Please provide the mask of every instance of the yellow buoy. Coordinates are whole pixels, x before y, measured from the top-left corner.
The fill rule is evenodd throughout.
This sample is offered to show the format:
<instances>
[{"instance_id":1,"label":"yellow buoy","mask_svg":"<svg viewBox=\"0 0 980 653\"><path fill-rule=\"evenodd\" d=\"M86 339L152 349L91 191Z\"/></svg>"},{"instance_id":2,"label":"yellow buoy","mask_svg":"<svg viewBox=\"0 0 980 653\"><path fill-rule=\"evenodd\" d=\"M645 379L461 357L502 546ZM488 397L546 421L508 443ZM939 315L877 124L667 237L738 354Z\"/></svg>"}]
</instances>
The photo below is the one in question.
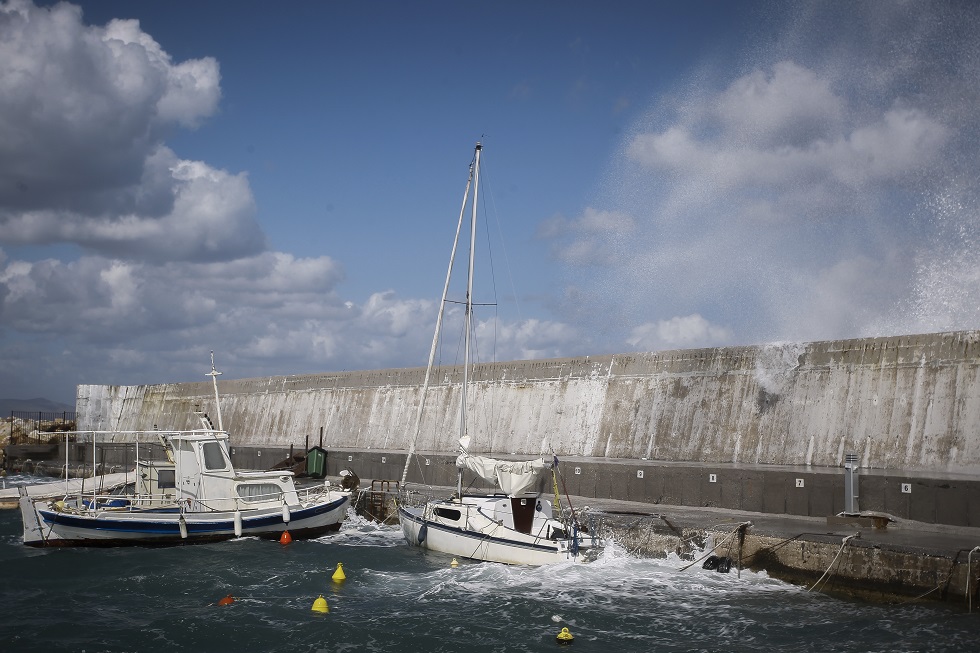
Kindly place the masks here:
<instances>
[{"instance_id":1,"label":"yellow buoy","mask_svg":"<svg viewBox=\"0 0 980 653\"><path fill-rule=\"evenodd\" d=\"M332 576L332 580L337 583L340 583L346 580L346 576L343 570L342 563L338 563L335 571Z\"/></svg>"},{"instance_id":2,"label":"yellow buoy","mask_svg":"<svg viewBox=\"0 0 980 653\"><path fill-rule=\"evenodd\" d=\"M563 645L568 644L572 644L574 639L572 635L567 627L563 627L560 633L556 636L556 640L558 643Z\"/></svg>"},{"instance_id":3,"label":"yellow buoy","mask_svg":"<svg viewBox=\"0 0 980 653\"><path fill-rule=\"evenodd\" d=\"M453 558L451 562L451 567L454 568L458 567L460 565L459 564L456 558Z\"/></svg>"},{"instance_id":4,"label":"yellow buoy","mask_svg":"<svg viewBox=\"0 0 980 653\"><path fill-rule=\"evenodd\" d=\"M321 593L321 595L314 602L312 606L312 611L320 613L329 613L329 608L326 600Z\"/></svg>"}]
</instances>

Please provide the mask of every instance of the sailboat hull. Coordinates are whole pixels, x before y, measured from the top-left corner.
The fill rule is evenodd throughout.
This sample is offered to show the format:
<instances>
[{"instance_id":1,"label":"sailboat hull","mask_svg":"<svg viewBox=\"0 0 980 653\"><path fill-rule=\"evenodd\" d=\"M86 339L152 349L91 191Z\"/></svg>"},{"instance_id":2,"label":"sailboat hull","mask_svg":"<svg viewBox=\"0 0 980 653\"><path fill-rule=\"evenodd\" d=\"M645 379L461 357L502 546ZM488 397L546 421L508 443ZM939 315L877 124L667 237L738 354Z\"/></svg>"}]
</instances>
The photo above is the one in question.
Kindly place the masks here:
<instances>
[{"instance_id":1,"label":"sailboat hull","mask_svg":"<svg viewBox=\"0 0 980 653\"><path fill-rule=\"evenodd\" d=\"M590 548L591 538L580 539L566 538L547 539L543 536L520 532L506 526L491 518L477 505L448 502L431 502L422 508L399 506L399 517L403 533L408 543L433 551L463 558L509 564L538 566L573 561L583 561Z\"/></svg>"}]
</instances>

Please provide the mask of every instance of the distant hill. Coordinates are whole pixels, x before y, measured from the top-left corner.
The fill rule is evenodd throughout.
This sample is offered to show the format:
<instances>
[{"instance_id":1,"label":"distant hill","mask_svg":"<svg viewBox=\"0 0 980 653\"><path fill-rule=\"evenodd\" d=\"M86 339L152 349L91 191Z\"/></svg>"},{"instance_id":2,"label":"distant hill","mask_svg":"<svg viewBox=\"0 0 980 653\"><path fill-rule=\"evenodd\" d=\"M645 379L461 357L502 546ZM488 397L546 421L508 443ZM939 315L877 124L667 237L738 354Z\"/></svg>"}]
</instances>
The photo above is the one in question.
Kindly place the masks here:
<instances>
[{"instance_id":1,"label":"distant hill","mask_svg":"<svg viewBox=\"0 0 980 653\"><path fill-rule=\"evenodd\" d=\"M12 411L22 412L43 412L48 413L75 412L75 406L52 401L44 398L22 399L18 399L0 398L0 417L8 417Z\"/></svg>"}]
</instances>

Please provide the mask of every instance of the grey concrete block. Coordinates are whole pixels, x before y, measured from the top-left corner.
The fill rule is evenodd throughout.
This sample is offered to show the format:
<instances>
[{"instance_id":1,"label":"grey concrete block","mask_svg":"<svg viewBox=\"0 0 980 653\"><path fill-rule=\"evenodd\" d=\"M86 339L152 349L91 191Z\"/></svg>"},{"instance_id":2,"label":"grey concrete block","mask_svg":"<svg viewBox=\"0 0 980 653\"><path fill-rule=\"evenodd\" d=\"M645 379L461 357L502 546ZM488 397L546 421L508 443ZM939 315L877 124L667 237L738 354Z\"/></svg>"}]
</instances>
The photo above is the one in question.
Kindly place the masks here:
<instances>
[{"instance_id":1,"label":"grey concrete block","mask_svg":"<svg viewBox=\"0 0 980 653\"><path fill-rule=\"evenodd\" d=\"M928 523L935 523L936 519L936 505L937 501L936 492L936 488L930 483L916 480L912 484L909 506L909 518L916 521L920 521Z\"/></svg>"}]
</instances>

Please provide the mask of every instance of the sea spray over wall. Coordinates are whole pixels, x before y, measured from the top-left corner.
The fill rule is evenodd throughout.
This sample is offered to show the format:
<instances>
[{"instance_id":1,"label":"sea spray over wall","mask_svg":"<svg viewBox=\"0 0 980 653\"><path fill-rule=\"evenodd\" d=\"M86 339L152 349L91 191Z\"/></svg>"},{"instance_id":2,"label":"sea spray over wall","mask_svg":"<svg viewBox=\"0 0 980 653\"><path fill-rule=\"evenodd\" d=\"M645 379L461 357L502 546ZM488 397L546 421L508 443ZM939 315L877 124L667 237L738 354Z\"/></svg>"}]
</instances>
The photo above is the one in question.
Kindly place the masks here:
<instances>
[{"instance_id":1,"label":"sea spray over wall","mask_svg":"<svg viewBox=\"0 0 980 653\"><path fill-rule=\"evenodd\" d=\"M980 41L980 7L974 3L816 3L773 6L760 20L757 44L735 56L710 55L701 68L658 98L627 134L587 215L556 239L556 250L568 267L567 298L579 315L593 315L595 332L619 339L632 349L664 349L787 340L804 341L976 328L980 319L980 217L976 172L980 167ZM605 255L583 258L582 251L601 252Z\"/></svg>"},{"instance_id":2,"label":"sea spray over wall","mask_svg":"<svg viewBox=\"0 0 980 653\"><path fill-rule=\"evenodd\" d=\"M776 342L763 345L758 351L753 375L761 390L770 395L777 396L783 393L792 372L799 368L801 362L801 358L805 351L805 345L801 343L789 342Z\"/></svg>"}]
</instances>

